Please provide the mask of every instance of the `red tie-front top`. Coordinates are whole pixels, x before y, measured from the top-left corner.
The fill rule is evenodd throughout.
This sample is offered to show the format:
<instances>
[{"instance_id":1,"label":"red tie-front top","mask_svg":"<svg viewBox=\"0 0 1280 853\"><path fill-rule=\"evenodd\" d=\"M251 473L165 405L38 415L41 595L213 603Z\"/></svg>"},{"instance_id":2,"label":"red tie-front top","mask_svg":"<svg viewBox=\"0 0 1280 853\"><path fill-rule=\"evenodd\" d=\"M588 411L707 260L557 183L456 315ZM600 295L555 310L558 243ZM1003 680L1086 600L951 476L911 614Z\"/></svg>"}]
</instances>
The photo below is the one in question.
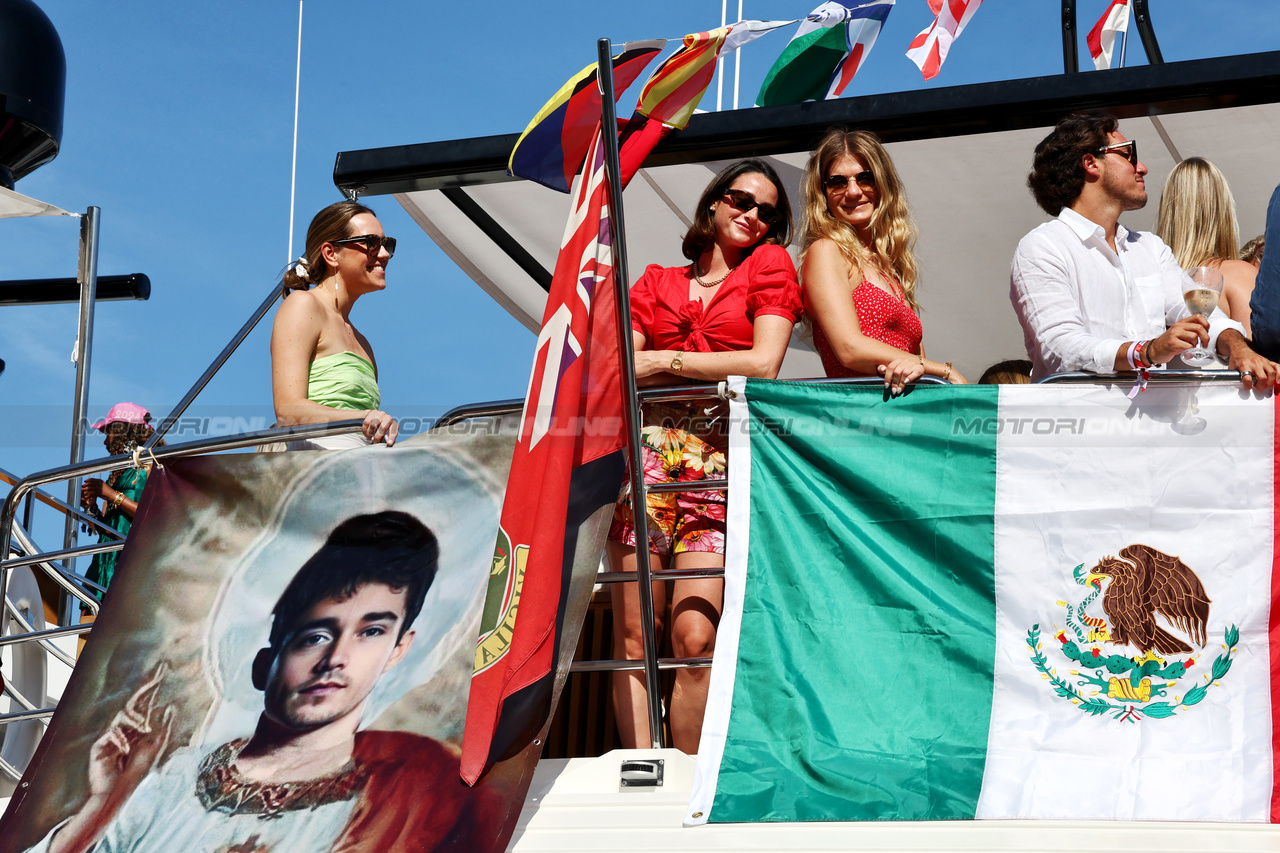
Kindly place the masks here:
<instances>
[{"instance_id":1,"label":"red tie-front top","mask_svg":"<svg viewBox=\"0 0 1280 853\"><path fill-rule=\"evenodd\" d=\"M785 249L773 244L759 245L721 285L704 310L701 299L688 299L692 272L689 266L665 268L651 264L630 291L632 328L645 336L648 349L655 350L683 350L689 352L741 351L753 347L753 320L760 315L778 315L796 324L804 312L793 261Z\"/></svg>"}]
</instances>

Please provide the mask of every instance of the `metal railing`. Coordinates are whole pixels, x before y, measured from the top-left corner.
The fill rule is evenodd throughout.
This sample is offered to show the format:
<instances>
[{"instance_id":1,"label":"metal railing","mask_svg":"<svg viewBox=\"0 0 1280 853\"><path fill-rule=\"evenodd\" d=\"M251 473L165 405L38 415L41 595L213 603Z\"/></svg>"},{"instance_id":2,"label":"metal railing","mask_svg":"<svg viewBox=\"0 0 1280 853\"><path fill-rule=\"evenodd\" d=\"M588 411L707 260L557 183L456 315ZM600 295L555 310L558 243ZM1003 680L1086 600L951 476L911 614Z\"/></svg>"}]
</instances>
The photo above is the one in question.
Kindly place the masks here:
<instances>
[{"instance_id":1,"label":"metal railing","mask_svg":"<svg viewBox=\"0 0 1280 853\"><path fill-rule=\"evenodd\" d=\"M1197 384L1212 383L1221 384L1238 383L1242 382L1242 373L1232 370L1170 369L1148 370L1149 384L1162 385ZM1132 373L1110 374L1099 374L1080 371L1053 374L1037 380L1034 384L1069 384L1132 385L1138 377Z\"/></svg>"},{"instance_id":2,"label":"metal railing","mask_svg":"<svg viewBox=\"0 0 1280 853\"><path fill-rule=\"evenodd\" d=\"M46 656L74 669L75 659L51 641L59 638L90 633L93 624L65 625L39 630L19 612L8 596L9 573L17 567L30 567L50 580L73 602L77 602L95 616L100 604L92 592L105 589L82 575L58 565L56 561L120 550L126 541L114 529L106 528L96 519L37 489L41 486L134 463L132 455L119 455L49 469L21 479L5 476L4 480L14 485L0 510L0 556L18 552L22 555L0 561L0 648L28 642L37 643ZM228 437L219 437L159 447L147 453L146 460L161 464L175 459L251 447L283 440L301 440L353 433L361 429L363 420L353 419L330 423L304 426L277 427ZM75 520L90 523L116 537L116 541L42 552L15 518L18 507L32 497ZM48 719L57 708L43 706L44 697L27 697L10 677L4 683L3 693L24 710L0 714L0 727L13 723ZM0 760L0 774L16 782L21 777L21 771ZM8 634L10 624L19 630Z\"/></svg>"},{"instance_id":3,"label":"metal railing","mask_svg":"<svg viewBox=\"0 0 1280 853\"><path fill-rule=\"evenodd\" d=\"M12 486L0 514L0 648L34 640L51 657L73 668L75 660L51 643L52 639L89 632L91 625L68 625L39 632L12 606L8 594L10 572L16 568L29 566L53 582L64 593L63 621L71 622L77 600L91 615L98 612L98 600L91 592L103 588L71 570L73 558L122 549L124 538L100 519L81 511L76 505L81 476L124 466L135 458L123 455L82 462L89 371L97 277L98 209L90 207L81 222L81 246L78 276L81 286L71 464L21 478L0 470L0 480ZM221 439L202 440L155 449L159 441L284 292L277 281L266 298L185 395L172 413L160 422L144 447L150 462L248 447L282 439L306 439L358 431L362 421L352 420L314 426L277 428ZM35 500L64 515L64 546L60 551L42 552L29 537ZM0 724L48 718L54 709L38 707L7 678L2 692L25 710L0 716ZM75 524L84 524L116 541L74 548ZM62 502L37 487L67 480L67 500ZM0 772L17 781L19 772L1 759ZM11 635L6 632L11 620L23 630ZM19 506L24 505L23 525L15 523ZM65 567L55 566L53 560L65 561ZM19 556L13 558L15 539Z\"/></svg>"},{"instance_id":4,"label":"metal railing","mask_svg":"<svg viewBox=\"0 0 1280 853\"><path fill-rule=\"evenodd\" d=\"M90 632L91 624L61 626L38 630L13 607L6 596L9 571L27 565L44 574L64 592L96 614L99 602L92 592L104 590L88 578L57 565L57 561L119 550L126 540L94 518L41 490L42 486L134 463L131 455L120 455L52 468L20 479L0 470L0 480L13 486L0 509L0 556L16 551L21 555L0 561L0 648L24 642L37 642L44 652L71 668L76 661L50 641ZM359 419L314 425L281 427L152 448L145 456L161 464L168 460L252 447L281 440L301 440L353 433L362 427ZM106 531L117 540L44 553L31 541L24 527L16 523L17 509L26 502L28 510L34 499L72 518ZM633 671L655 672L711 666L712 658L658 658L654 619L642 621L647 658L635 660L622 659L574 661L569 672L580 674ZM469 420L519 415L524 401L514 399L456 407L433 422L432 431L446 429ZM711 384L641 389L636 394L641 405L720 399L720 386ZM1226 370L1169 370L1152 372L1150 382L1163 385L1240 383L1240 373ZM55 709L40 707L9 682L4 690L22 710L0 715L0 725L49 718ZM1090 384L1114 387L1132 384L1133 376L1073 372L1046 377L1037 384ZM649 494L694 491L727 491L726 477L685 483L644 484L641 501ZM651 581L724 577L724 568L653 570ZM639 572L601 571L595 579L602 584L639 582ZM880 385L879 378L795 380L806 383L844 385ZM661 720L661 698L659 690L650 690L651 714ZM927 377L915 384L923 388L950 385L940 379ZM5 634L11 620L22 632ZM641 595L652 594L650 584L641 585ZM185 400L174 417L190 402ZM0 767L1 774L15 769Z\"/></svg>"}]
</instances>

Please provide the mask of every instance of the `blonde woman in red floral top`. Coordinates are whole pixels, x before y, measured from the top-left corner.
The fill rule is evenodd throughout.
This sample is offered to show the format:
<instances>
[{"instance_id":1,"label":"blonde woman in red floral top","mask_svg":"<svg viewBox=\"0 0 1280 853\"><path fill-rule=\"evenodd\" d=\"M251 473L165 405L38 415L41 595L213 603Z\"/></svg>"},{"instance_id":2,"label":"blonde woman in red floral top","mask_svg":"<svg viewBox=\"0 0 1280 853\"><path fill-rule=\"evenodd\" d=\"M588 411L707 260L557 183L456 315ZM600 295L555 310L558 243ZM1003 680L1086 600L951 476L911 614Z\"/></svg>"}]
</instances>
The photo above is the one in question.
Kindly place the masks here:
<instances>
[{"instance_id":1,"label":"blonde woman in red floral top","mask_svg":"<svg viewBox=\"0 0 1280 853\"><path fill-rule=\"evenodd\" d=\"M802 308L794 266L785 249L791 238L791 213L781 181L767 162L746 159L727 168L704 190L682 247L689 266L669 268L650 266L631 291L633 338L639 384L654 385L719 381L730 375L775 378ZM690 482L724 475L726 446L721 409L704 404L647 406L642 448L646 482ZM652 495L648 500L649 542L655 568L711 568L724 566L724 495L721 491ZM706 657L713 654L724 586L720 579L684 579L670 583L670 630L675 657ZM673 745L691 755L697 752L710 670L678 669L669 706ZM651 744L643 673L619 672L613 677L613 699L623 747L646 747ZM642 660L643 650L638 590L636 584L614 584L614 656ZM618 501L607 550L614 571L635 571L636 545L629 498ZM668 603L668 584L654 583L655 610L660 636Z\"/></svg>"}]
</instances>

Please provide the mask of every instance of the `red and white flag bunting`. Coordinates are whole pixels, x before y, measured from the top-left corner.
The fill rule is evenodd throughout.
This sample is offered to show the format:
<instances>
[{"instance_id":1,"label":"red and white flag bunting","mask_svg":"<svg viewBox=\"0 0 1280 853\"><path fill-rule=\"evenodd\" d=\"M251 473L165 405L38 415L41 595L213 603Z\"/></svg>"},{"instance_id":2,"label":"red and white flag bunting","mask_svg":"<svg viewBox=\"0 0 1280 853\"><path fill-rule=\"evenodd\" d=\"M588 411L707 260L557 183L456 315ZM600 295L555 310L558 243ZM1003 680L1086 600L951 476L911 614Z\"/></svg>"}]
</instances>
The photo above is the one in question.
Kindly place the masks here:
<instances>
[{"instance_id":1,"label":"red and white flag bunting","mask_svg":"<svg viewBox=\"0 0 1280 853\"><path fill-rule=\"evenodd\" d=\"M920 33L912 42L906 54L921 69L924 79L929 80L937 76L953 41L958 37L981 4L983 0L928 0L930 7L937 16L933 24Z\"/></svg>"},{"instance_id":2,"label":"red and white flag bunting","mask_svg":"<svg viewBox=\"0 0 1280 853\"><path fill-rule=\"evenodd\" d=\"M1113 0L1107 11L1088 34L1087 43L1097 71L1111 68L1114 47L1117 33L1126 33L1129 22L1129 0Z\"/></svg>"}]
</instances>

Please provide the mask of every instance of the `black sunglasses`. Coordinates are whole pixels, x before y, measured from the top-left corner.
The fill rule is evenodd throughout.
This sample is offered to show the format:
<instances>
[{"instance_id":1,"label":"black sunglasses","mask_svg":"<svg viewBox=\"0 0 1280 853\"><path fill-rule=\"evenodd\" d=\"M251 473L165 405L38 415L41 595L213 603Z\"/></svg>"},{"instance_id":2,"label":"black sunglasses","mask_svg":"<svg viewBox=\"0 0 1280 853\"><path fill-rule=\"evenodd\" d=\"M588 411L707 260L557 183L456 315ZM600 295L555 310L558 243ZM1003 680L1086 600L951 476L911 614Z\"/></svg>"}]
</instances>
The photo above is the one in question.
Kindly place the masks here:
<instances>
[{"instance_id":1,"label":"black sunglasses","mask_svg":"<svg viewBox=\"0 0 1280 853\"><path fill-rule=\"evenodd\" d=\"M822 183L826 190L832 192L838 192L846 190L850 183L850 177L844 175L834 174L823 179ZM876 189L875 175L868 169L853 176L852 180L862 191L870 191Z\"/></svg>"},{"instance_id":2,"label":"black sunglasses","mask_svg":"<svg viewBox=\"0 0 1280 853\"><path fill-rule=\"evenodd\" d=\"M749 193L734 189L726 189L723 194L723 198L734 208L745 213L753 209L757 210L757 216L760 221L770 225L779 221L781 213L774 205L759 203Z\"/></svg>"},{"instance_id":3,"label":"black sunglasses","mask_svg":"<svg viewBox=\"0 0 1280 853\"><path fill-rule=\"evenodd\" d=\"M361 243L368 254L374 255L384 246L390 256L394 256L397 242L395 238L369 234L329 241L334 245Z\"/></svg>"},{"instance_id":4,"label":"black sunglasses","mask_svg":"<svg viewBox=\"0 0 1280 853\"><path fill-rule=\"evenodd\" d=\"M1097 152L1105 156L1106 153L1113 152L1118 154L1126 159L1136 168L1138 164L1138 157L1136 140L1130 140L1123 142L1105 146Z\"/></svg>"}]
</instances>

